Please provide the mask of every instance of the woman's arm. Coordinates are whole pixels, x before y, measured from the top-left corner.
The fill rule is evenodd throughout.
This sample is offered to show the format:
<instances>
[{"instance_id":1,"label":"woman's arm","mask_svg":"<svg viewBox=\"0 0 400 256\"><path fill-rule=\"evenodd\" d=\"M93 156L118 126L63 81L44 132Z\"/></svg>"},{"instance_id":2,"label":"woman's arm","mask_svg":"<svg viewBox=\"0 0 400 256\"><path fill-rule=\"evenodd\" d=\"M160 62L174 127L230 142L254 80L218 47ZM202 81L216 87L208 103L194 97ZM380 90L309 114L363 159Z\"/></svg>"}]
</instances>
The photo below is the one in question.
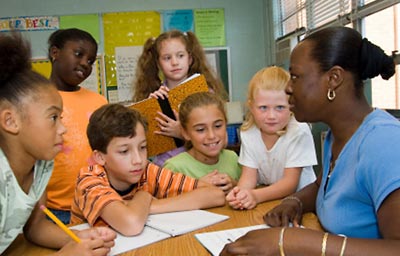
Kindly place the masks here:
<instances>
[{"instance_id":1,"label":"woman's arm","mask_svg":"<svg viewBox=\"0 0 400 256\"><path fill-rule=\"evenodd\" d=\"M288 226L291 222L295 226L299 226L302 221L302 217L303 213L308 212L315 212L315 204L321 178L321 173L315 182L308 185L296 193L286 198L277 206L267 213L264 217L266 224L273 227L282 226Z\"/></svg>"},{"instance_id":2,"label":"woman's arm","mask_svg":"<svg viewBox=\"0 0 400 256\"><path fill-rule=\"evenodd\" d=\"M281 237L282 228L272 228L252 231L237 240L233 243L226 245L221 255L242 255L246 254L269 255L279 255L280 251L279 240L281 242L285 255L321 255L325 246L325 255L361 255L365 256L384 255L398 255L400 248L400 219L397 217L400 210L400 188L388 195L378 211L378 223L383 239L368 239L348 238L311 230L299 228L286 228ZM312 189L316 185L311 184L301 191L304 197L306 190ZM344 254L340 254L343 249Z\"/></svg>"}]
</instances>

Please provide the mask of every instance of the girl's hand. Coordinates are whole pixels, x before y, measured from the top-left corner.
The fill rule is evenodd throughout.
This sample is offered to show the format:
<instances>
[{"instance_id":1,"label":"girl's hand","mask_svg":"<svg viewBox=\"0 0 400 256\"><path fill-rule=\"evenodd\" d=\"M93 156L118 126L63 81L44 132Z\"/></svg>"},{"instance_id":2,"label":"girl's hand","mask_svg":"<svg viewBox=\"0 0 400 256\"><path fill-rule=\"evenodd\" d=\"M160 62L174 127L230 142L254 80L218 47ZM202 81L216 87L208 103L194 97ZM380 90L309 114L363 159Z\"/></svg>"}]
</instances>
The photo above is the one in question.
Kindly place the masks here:
<instances>
[{"instance_id":1,"label":"girl's hand","mask_svg":"<svg viewBox=\"0 0 400 256\"><path fill-rule=\"evenodd\" d=\"M223 190L225 194L229 194L228 193L233 187L233 182L234 182L231 177L227 174L225 173L221 173L217 170L215 170L200 178L202 181L209 183L218 187L222 190Z\"/></svg>"},{"instance_id":2,"label":"girl's hand","mask_svg":"<svg viewBox=\"0 0 400 256\"><path fill-rule=\"evenodd\" d=\"M114 246L114 241L116 237L116 232L111 229L107 227L94 227L92 228L91 228L79 231L74 230L80 238L84 239L88 239L95 240L99 239L103 241L103 247L108 248L110 248Z\"/></svg>"},{"instance_id":3,"label":"girl's hand","mask_svg":"<svg viewBox=\"0 0 400 256\"><path fill-rule=\"evenodd\" d=\"M224 191L225 195L226 194L232 189L234 185L234 181L233 180L228 174L224 173L219 173L213 177L212 184L217 186Z\"/></svg>"},{"instance_id":4,"label":"girl's hand","mask_svg":"<svg viewBox=\"0 0 400 256\"><path fill-rule=\"evenodd\" d=\"M111 247L109 247L105 246L105 242L102 239L98 238L99 239L82 239L80 243L76 243L75 241L71 241L61 248L55 255L63 255L67 256L72 255L93 256L97 256L107 255L110 251Z\"/></svg>"},{"instance_id":5,"label":"girl's hand","mask_svg":"<svg viewBox=\"0 0 400 256\"><path fill-rule=\"evenodd\" d=\"M183 138L181 130L181 126L179 120L179 114L174 110L173 110L176 120L174 120L161 112L156 112L160 116L155 118L158 123L158 125L160 129L160 131L156 131L153 133L166 136L171 137L173 137L181 139Z\"/></svg>"},{"instance_id":6,"label":"girl's hand","mask_svg":"<svg viewBox=\"0 0 400 256\"><path fill-rule=\"evenodd\" d=\"M300 204L297 200L291 199L286 199L281 202L281 204L277 206L270 211L263 217L266 224L272 227L283 226L289 226L289 223L292 223L296 227L300 226L302 219L302 208Z\"/></svg>"},{"instance_id":7,"label":"girl's hand","mask_svg":"<svg viewBox=\"0 0 400 256\"><path fill-rule=\"evenodd\" d=\"M226 200L230 206L234 209L243 209L242 206L241 202L239 200L238 201L236 196L240 191L240 187L235 186L228 194L227 193Z\"/></svg>"},{"instance_id":8,"label":"girl's hand","mask_svg":"<svg viewBox=\"0 0 400 256\"><path fill-rule=\"evenodd\" d=\"M266 229L255 230L249 232L232 243L226 244L220 254L221 256L240 255L279 255L278 242L280 233L280 229L274 228L268 228Z\"/></svg>"},{"instance_id":9,"label":"girl's hand","mask_svg":"<svg viewBox=\"0 0 400 256\"><path fill-rule=\"evenodd\" d=\"M157 99L159 98L164 99L168 98L168 96L169 88L166 86L160 86L160 88L156 91L150 94L149 97L149 98L153 98Z\"/></svg>"},{"instance_id":10,"label":"girl's hand","mask_svg":"<svg viewBox=\"0 0 400 256\"><path fill-rule=\"evenodd\" d=\"M256 199L253 193L253 189L246 189L242 188L236 195L236 199L239 201L241 206L240 209L252 209L256 207L257 203Z\"/></svg>"},{"instance_id":11,"label":"girl's hand","mask_svg":"<svg viewBox=\"0 0 400 256\"><path fill-rule=\"evenodd\" d=\"M218 170L213 170L213 171L207 174L200 178L200 180L210 184L213 184L214 177L218 175Z\"/></svg>"}]
</instances>

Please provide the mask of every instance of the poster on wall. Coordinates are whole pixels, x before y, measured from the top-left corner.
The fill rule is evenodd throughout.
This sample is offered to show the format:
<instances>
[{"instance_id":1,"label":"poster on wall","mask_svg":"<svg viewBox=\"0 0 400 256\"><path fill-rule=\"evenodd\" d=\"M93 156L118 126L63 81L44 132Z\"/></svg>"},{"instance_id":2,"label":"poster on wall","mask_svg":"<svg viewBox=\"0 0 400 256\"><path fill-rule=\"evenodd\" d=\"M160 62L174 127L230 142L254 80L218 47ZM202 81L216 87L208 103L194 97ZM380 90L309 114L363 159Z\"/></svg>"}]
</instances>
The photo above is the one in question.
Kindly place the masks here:
<instances>
[{"instance_id":1,"label":"poster on wall","mask_svg":"<svg viewBox=\"0 0 400 256\"><path fill-rule=\"evenodd\" d=\"M59 18L56 16L34 16L30 17L24 16L22 17L4 18L0 18L0 32L7 32L12 30L25 31L31 31L52 30L57 30L59 27Z\"/></svg>"},{"instance_id":2,"label":"poster on wall","mask_svg":"<svg viewBox=\"0 0 400 256\"><path fill-rule=\"evenodd\" d=\"M100 43L100 34L99 15L97 14L88 14L84 15L72 15L60 16L60 29L75 28L77 28L85 31L89 33L93 36L97 43Z\"/></svg>"},{"instance_id":3,"label":"poster on wall","mask_svg":"<svg viewBox=\"0 0 400 256\"><path fill-rule=\"evenodd\" d=\"M226 46L225 32L225 28L224 9L197 9L194 11L195 27L195 32L201 44L205 47Z\"/></svg>"},{"instance_id":4,"label":"poster on wall","mask_svg":"<svg viewBox=\"0 0 400 256\"><path fill-rule=\"evenodd\" d=\"M193 15L193 11L191 10L168 10L162 12L163 18L163 31L169 31L175 29L185 32L188 31L194 31Z\"/></svg>"},{"instance_id":5,"label":"poster on wall","mask_svg":"<svg viewBox=\"0 0 400 256\"><path fill-rule=\"evenodd\" d=\"M116 47L115 52L115 56L117 79L118 101L121 102L127 101L131 101L133 97L133 84L135 77L136 67L140 56L142 52L143 48L142 46L131 46L129 47Z\"/></svg>"},{"instance_id":6,"label":"poster on wall","mask_svg":"<svg viewBox=\"0 0 400 256\"><path fill-rule=\"evenodd\" d=\"M142 46L149 37L157 37L160 33L161 28L160 13L153 11L145 11L143 12L131 12L109 13L103 14L102 18L103 20L104 45L105 57L105 62L106 82L107 90L116 89L117 85L117 78L115 56L115 50L117 47L136 46Z\"/></svg>"}]
</instances>

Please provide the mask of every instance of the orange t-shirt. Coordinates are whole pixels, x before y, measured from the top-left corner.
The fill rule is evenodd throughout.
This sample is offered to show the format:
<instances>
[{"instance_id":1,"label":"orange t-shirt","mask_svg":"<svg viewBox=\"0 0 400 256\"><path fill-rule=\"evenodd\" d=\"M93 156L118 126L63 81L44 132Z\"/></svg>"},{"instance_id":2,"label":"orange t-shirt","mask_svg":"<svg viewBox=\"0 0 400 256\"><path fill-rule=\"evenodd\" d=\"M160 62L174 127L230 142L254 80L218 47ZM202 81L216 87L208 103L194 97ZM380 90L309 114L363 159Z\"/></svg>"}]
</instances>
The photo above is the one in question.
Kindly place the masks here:
<instances>
[{"instance_id":1,"label":"orange t-shirt","mask_svg":"<svg viewBox=\"0 0 400 256\"><path fill-rule=\"evenodd\" d=\"M198 185L198 180L182 174L173 172L149 162L139 182L134 186L130 192L121 197L111 186L108 179L107 174L103 167L99 165L93 165L81 169L77 180L75 196L71 209L71 224L75 225L86 221L91 225L105 225L104 221L99 216L105 206L114 201L118 201L129 200L133 198L135 193L139 190L147 191L155 197L159 199L178 195L195 189Z\"/></svg>"},{"instance_id":2,"label":"orange t-shirt","mask_svg":"<svg viewBox=\"0 0 400 256\"><path fill-rule=\"evenodd\" d=\"M51 178L47 187L47 207L60 210L70 211L74 193L76 181L79 171L82 167L87 165L92 152L86 135L86 131L90 115L99 107L108 103L105 97L97 93L84 88L79 89L81 90L71 92L59 91L63 100L63 106L62 121L68 130L64 136L64 145L63 149L56 157L54 163L54 169Z\"/></svg>"}]
</instances>

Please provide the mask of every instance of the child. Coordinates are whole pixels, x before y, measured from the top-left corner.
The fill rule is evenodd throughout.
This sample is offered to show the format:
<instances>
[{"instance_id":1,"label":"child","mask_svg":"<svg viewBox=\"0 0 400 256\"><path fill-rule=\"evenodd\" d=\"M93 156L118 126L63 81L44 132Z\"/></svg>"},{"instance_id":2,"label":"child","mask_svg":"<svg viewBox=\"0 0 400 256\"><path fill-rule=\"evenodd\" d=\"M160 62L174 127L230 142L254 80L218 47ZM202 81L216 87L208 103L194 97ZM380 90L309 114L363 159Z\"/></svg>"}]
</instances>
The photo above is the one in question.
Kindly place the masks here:
<instances>
[{"instance_id":1,"label":"child","mask_svg":"<svg viewBox=\"0 0 400 256\"><path fill-rule=\"evenodd\" d=\"M249 112L241 128L241 146L239 162L242 166L242 173L237 186L227 196L227 200L233 209L253 209L258 203L284 197L300 189L315 180L315 174L312 166L317 163L313 140L309 124L297 122L289 110L288 97L285 92L285 88L290 78L288 72L278 67L273 66L259 70L249 82L248 101ZM267 186L258 188L258 184Z\"/></svg>"},{"instance_id":2,"label":"child","mask_svg":"<svg viewBox=\"0 0 400 256\"><path fill-rule=\"evenodd\" d=\"M145 43L142 55L139 57L136 73L136 80L134 86L134 101L139 101L149 97L160 98L168 97L168 91L178 85L183 81L195 73L199 73L204 75L210 90L226 99L226 93L220 80L215 78L206 60L205 54L203 49L195 35L191 32L183 32L176 30L172 30L161 34L155 39L150 37ZM159 113L160 117L156 119L159 123L160 129L156 134L182 139L179 122L172 119L162 113ZM155 157L153 162L162 167L165 160L184 151L184 147L183 146ZM160 74L163 76L164 80L160 80ZM177 114L175 111L175 116L177 120Z\"/></svg>"},{"instance_id":3,"label":"child","mask_svg":"<svg viewBox=\"0 0 400 256\"><path fill-rule=\"evenodd\" d=\"M63 121L69 131L64 138L64 146L62 151L56 156L54 170L47 188L48 206L65 224L69 223L70 217L70 209L74 194L74 188L79 169L88 163L88 159L92 153L86 136L86 130L89 118L92 112L102 105L106 104L107 100L99 94L78 86L92 73L92 66L96 59L97 48L97 44L94 38L88 32L73 28L59 30L53 33L49 38L49 58L52 64L52 70L50 80L55 83L62 97L64 106Z\"/></svg>"},{"instance_id":4,"label":"child","mask_svg":"<svg viewBox=\"0 0 400 256\"><path fill-rule=\"evenodd\" d=\"M66 131L65 126L61 123L62 100L55 86L48 80L31 69L30 58L30 45L22 39L19 34L0 34L0 242L0 255L23 230L26 238L31 241L40 245L53 248L64 248L58 253L66 255L91 255L96 252L100 255L104 255L108 253L116 234L111 229L91 229L83 231L76 231L82 242L77 244L60 228L45 218L45 214L39 209L39 205L45 204L46 200L44 192L52 171L53 165L52 159L61 151L63 144L63 136Z\"/></svg>"},{"instance_id":5,"label":"child","mask_svg":"<svg viewBox=\"0 0 400 256\"><path fill-rule=\"evenodd\" d=\"M227 142L226 120L227 120L223 101L217 95L207 92L203 92L190 95L182 102L179 108L179 117L182 127L182 134L188 143L187 151L169 159L165 163L164 167L171 170L193 177L218 186L226 193L235 186L240 176L241 171L238 162L238 157L234 151L224 149Z\"/></svg>"},{"instance_id":6,"label":"child","mask_svg":"<svg viewBox=\"0 0 400 256\"><path fill-rule=\"evenodd\" d=\"M142 116L136 110L127 108L118 104L110 104L101 107L93 113L89 121L87 132L90 145L93 151L94 165L90 165L81 169L76 185L75 198L72 208L71 223L75 224L87 220L90 225L97 225L105 222L123 235L130 236L139 234L142 230L149 214L205 208L223 205L225 201L223 191L201 181L164 169L147 161L146 137L145 132L145 122Z\"/></svg>"}]
</instances>

